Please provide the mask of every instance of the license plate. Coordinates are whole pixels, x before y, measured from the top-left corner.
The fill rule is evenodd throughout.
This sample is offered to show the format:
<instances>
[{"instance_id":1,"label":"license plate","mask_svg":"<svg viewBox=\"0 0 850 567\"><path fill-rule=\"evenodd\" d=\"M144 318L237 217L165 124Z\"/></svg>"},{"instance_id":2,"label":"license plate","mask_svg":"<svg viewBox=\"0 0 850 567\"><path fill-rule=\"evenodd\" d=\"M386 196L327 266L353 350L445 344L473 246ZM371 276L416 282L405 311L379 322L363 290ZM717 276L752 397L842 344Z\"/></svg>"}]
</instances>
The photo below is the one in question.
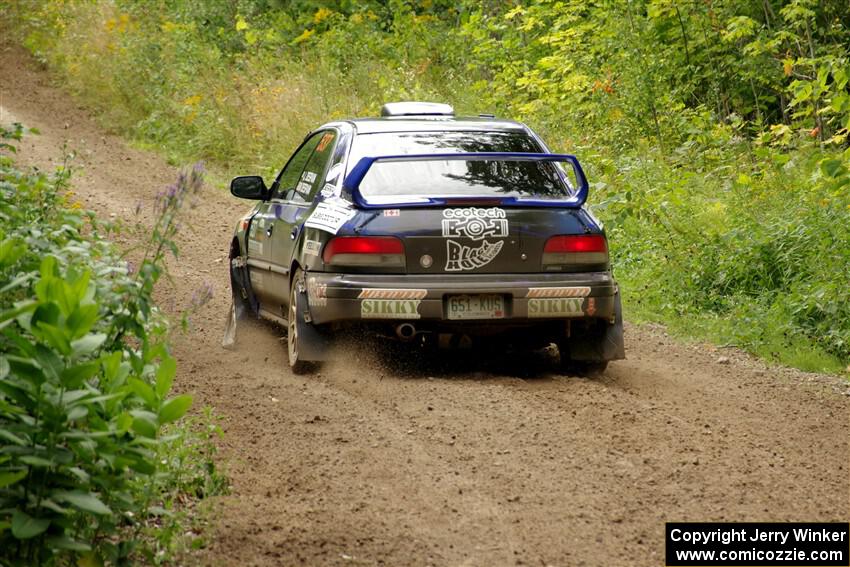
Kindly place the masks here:
<instances>
[{"instance_id":1,"label":"license plate","mask_svg":"<svg viewBox=\"0 0 850 567\"><path fill-rule=\"evenodd\" d=\"M449 296L447 299L447 318L451 320L482 319L499 319L505 317L505 301L504 296L491 294L483 294L479 295L461 295Z\"/></svg>"}]
</instances>

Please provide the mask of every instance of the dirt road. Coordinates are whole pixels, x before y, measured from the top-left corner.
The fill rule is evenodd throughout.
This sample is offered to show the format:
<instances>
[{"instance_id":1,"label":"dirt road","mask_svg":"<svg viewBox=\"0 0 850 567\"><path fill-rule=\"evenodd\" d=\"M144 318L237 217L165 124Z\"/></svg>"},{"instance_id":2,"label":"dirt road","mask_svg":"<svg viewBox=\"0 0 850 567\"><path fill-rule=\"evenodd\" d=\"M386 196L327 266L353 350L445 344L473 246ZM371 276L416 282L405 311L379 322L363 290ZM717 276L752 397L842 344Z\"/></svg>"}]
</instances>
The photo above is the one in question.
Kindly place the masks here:
<instances>
[{"instance_id":1,"label":"dirt road","mask_svg":"<svg viewBox=\"0 0 850 567\"><path fill-rule=\"evenodd\" d=\"M612 364L604 378L591 380L559 374L552 361L538 355L516 360L458 359L409 363L390 353L351 348L345 363L333 363L315 377L295 377L288 372L285 346L272 328L255 328L235 353L219 347L228 300L225 252L233 224L246 207L219 187L209 187L180 245L182 256L173 268L177 289L160 292L179 309L206 280L215 285L215 297L194 320L192 333L178 340L179 388L194 393L201 404L211 404L224 419L223 453L232 478L232 494L218 501L219 518L208 548L193 559L209 565L663 565L664 521L847 521L850 517L850 418L848 386L839 379L766 366L737 352L677 344L656 328L630 326L627 330L628 360ZM139 200L148 211L156 193L175 178L175 170L156 155L130 148L121 138L108 134L19 49L0 46L0 120L16 119L43 132L27 138L20 151L22 161L46 168L60 159L62 143L77 151L75 189L85 204L100 214L130 219Z\"/></svg>"}]
</instances>

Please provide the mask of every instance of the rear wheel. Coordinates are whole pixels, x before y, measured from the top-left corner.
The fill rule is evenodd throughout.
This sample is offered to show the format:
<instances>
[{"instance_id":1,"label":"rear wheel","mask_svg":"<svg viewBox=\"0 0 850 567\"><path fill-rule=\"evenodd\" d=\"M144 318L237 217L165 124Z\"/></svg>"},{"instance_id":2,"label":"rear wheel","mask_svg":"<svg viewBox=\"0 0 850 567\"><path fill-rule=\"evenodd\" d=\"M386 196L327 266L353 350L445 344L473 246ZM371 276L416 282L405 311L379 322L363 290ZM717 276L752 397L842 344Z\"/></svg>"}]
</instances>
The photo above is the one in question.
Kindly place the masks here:
<instances>
[{"instance_id":1,"label":"rear wheel","mask_svg":"<svg viewBox=\"0 0 850 567\"><path fill-rule=\"evenodd\" d=\"M298 268L292 282L289 300L288 325L288 332L287 343L290 368L294 374L300 375L309 373L315 370L317 366L315 362L304 360L301 353L301 341L304 335L304 326L308 324L304 319L304 315L306 300L304 296L305 282L304 272Z\"/></svg>"}]
</instances>

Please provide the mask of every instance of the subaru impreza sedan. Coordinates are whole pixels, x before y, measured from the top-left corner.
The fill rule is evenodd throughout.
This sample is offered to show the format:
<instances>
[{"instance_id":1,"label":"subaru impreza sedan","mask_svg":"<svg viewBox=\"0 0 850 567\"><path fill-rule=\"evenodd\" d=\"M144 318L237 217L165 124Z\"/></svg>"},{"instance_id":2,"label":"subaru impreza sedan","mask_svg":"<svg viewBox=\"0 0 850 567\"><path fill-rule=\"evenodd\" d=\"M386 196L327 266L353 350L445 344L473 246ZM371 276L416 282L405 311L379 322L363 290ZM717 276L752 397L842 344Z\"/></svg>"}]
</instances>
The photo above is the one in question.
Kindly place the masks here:
<instances>
[{"instance_id":1,"label":"subaru impreza sedan","mask_svg":"<svg viewBox=\"0 0 850 567\"><path fill-rule=\"evenodd\" d=\"M239 176L230 183L232 195L257 202L238 223L229 250L232 293L231 330L241 317L259 317L279 323L288 330L289 365L296 374L310 371L330 354L335 335L353 329L419 345L454 348L483 343L529 348L557 345L563 365L581 372L602 372L609 361L624 358L623 328L619 290L611 271L606 234L600 222L587 210L588 182L576 156L551 153L541 139L524 124L488 116L456 117L450 105L407 102L385 104L380 117L331 122L308 134L269 187L260 176Z\"/></svg>"}]
</instances>

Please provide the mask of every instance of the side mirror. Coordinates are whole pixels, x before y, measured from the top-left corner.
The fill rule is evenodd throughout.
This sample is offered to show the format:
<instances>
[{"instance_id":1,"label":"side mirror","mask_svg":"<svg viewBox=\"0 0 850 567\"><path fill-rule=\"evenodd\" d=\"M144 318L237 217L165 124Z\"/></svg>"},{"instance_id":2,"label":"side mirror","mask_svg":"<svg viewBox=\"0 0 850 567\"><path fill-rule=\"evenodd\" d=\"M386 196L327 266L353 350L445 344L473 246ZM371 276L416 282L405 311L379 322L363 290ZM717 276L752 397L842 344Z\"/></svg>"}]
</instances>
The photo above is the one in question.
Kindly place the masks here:
<instances>
[{"instance_id":1,"label":"side mirror","mask_svg":"<svg viewBox=\"0 0 850 567\"><path fill-rule=\"evenodd\" d=\"M268 190L261 176L239 176L232 179L230 186L230 191L234 196L245 199L258 200L265 200L267 196Z\"/></svg>"}]
</instances>

